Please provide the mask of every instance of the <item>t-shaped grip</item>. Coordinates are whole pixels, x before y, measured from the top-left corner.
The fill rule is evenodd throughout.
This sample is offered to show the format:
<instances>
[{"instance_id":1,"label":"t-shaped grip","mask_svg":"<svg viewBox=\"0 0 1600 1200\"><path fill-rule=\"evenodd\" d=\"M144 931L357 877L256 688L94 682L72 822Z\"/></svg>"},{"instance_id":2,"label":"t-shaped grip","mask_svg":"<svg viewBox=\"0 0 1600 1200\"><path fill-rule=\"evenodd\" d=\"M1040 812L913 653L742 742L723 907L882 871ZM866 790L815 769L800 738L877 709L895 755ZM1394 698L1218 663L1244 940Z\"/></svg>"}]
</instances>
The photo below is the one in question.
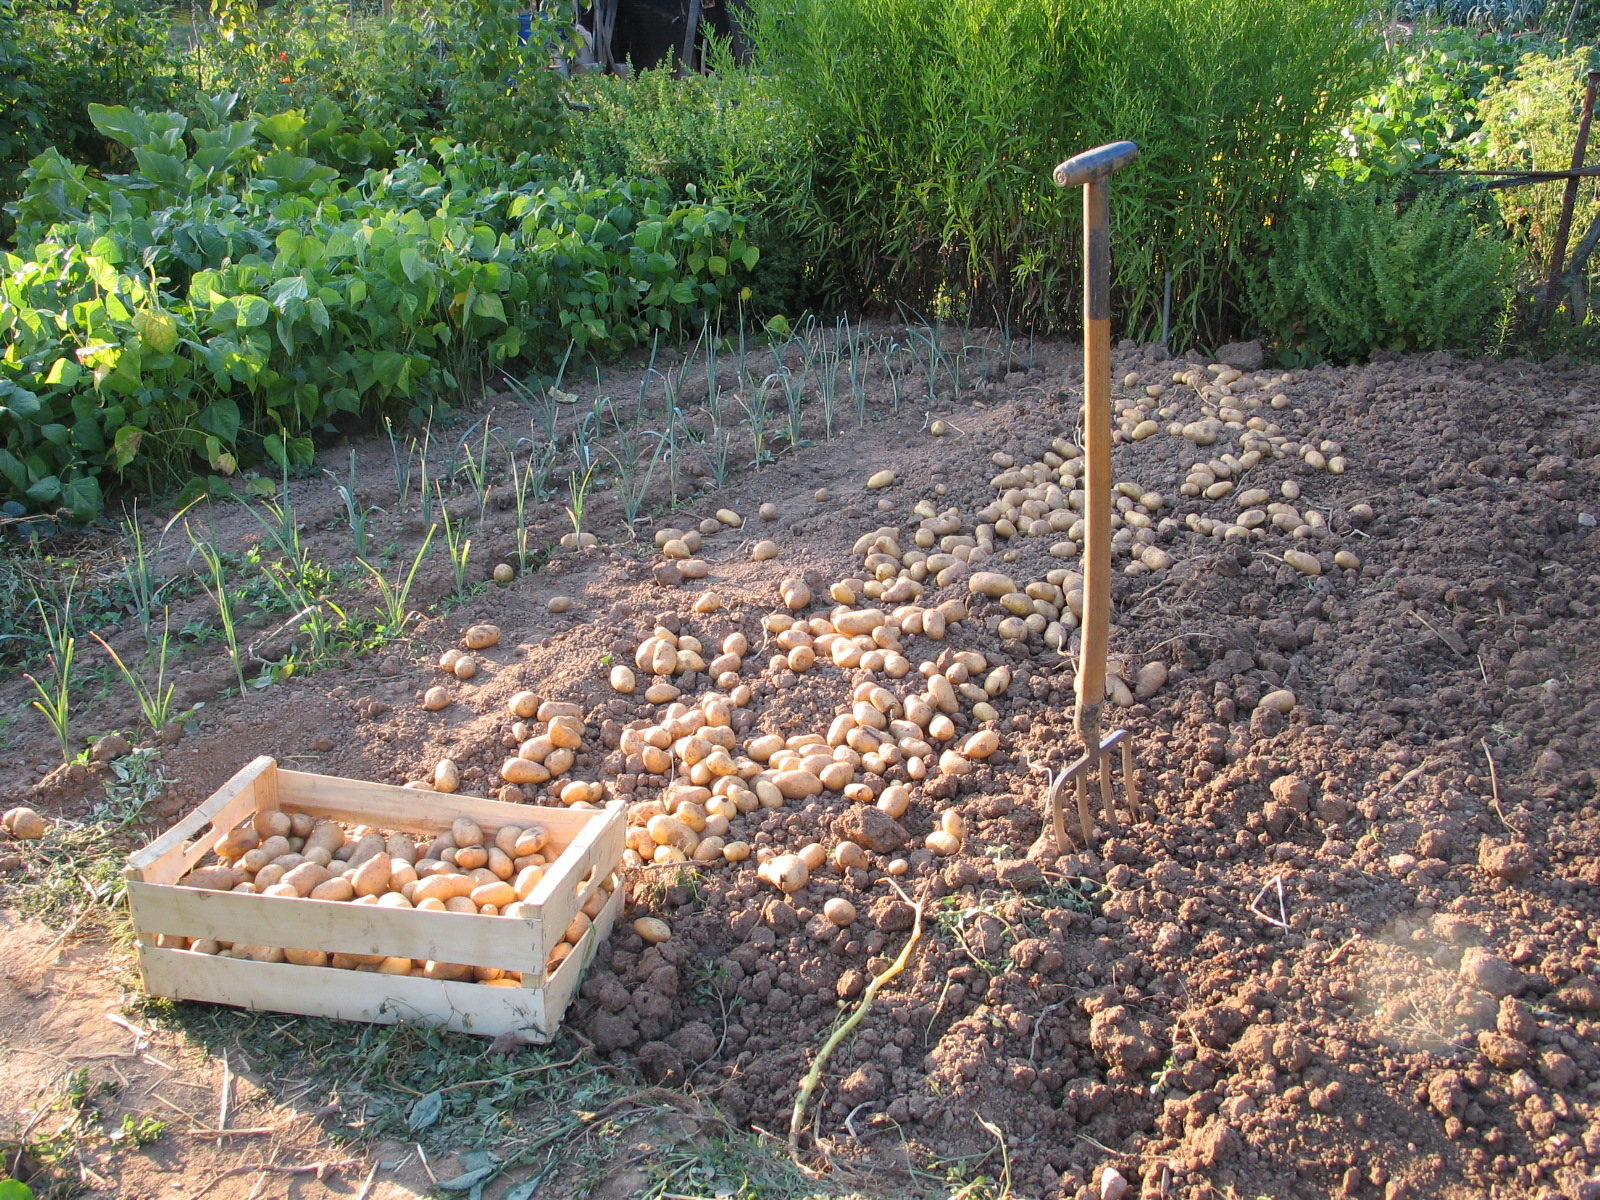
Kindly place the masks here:
<instances>
[{"instance_id":1,"label":"t-shaped grip","mask_svg":"<svg viewBox=\"0 0 1600 1200\"><path fill-rule=\"evenodd\" d=\"M1104 178L1135 160L1139 151L1137 145L1130 141L1120 141L1101 146L1081 153L1058 165L1053 172L1054 181L1059 186L1066 187L1080 185Z\"/></svg>"}]
</instances>

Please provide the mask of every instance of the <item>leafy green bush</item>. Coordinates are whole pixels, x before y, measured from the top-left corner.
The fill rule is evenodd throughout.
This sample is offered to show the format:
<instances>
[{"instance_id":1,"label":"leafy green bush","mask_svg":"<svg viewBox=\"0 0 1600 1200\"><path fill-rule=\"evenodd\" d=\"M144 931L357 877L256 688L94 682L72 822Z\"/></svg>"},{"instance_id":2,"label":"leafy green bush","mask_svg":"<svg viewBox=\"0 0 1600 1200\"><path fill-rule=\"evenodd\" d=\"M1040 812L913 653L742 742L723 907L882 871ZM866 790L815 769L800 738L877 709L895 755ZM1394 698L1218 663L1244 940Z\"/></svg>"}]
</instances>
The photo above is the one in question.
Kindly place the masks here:
<instances>
[{"instance_id":1,"label":"leafy green bush","mask_svg":"<svg viewBox=\"0 0 1600 1200\"><path fill-rule=\"evenodd\" d=\"M751 0L748 30L759 69L770 71L777 94L805 118L816 141L816 194L825 219L824 245L848 282L848 299L950 307L1061 329L1076 321L1081 228L1078 199L1051 184L1051 168L1073 153L1122 137L1140 143L1141 159L1113 182L1114 306L1127 336L1150 336L1160 328L1164 272L1172 272L1176 327L1185 340L1214 341L1238 326L1238 299L1264 223L1298 187L1315 149L1373 83L1382 61L1364 0L862 0Z\"/></svg>"},{"instance_id":2,"label":"leafy green bush","mask_svg":"<svg viewBox=\"0 0 1600 1200\"><path fill-rule=\"evenodd\" d=\"M137 169L103 180L51 150L34 161L18 206L20 254L0 254L0 498L87 517L100 506L102 481L112 473L145 492L175 489L192 476L196 457L222 478L254 462L307 463L315 436L342 414L420 413L481 364L550 359L567 350L615 352L661 332L697 329L737 294L760 256L739 218L722 208L679 201L664 184L543 180L537 158L507 162L444 142L350 185L307 151L349 135L334 106L230 122L227 103L210 103L198 117L93 107L97 128L129 149Z\"/></svg>"},{"instance_id":3,"label":"leafy green bush","mask_svg":"<svg viewBox=\"0 0 1600 1200\"><path fill-rule=\"evenodd\" d=\"M239 91L249 111L264 114L311 107L323 98L361 117L363 126L397 145L443 137L451 141L476 142L507 155L544 150L564 128L563 77L551 69L552 47L572 46L572 3L543 4L528 18L532 29L525 43L519 39L519 21L529 7L521 0L397 0L390 12L352 17L344 0L302 0L256 11L253 0L234 5L215 4L216 34L201 40L196 52L209 89Z\"/></svg>"},{"instance_id":4,"label":"leafy green bush","mask_svg":"<svg viewBox=\"0 0 1600 1200\"><path fill-rule=\"evenodd\" d=\"M52 145L73 160L104 167L115 147L94 128L86 107L92 103L134 104L149 107L168 107L192 85L183 79L182 64L169 49L164 22L145 12L135 0L88 0L77 7L48 0L0 0L0 206L15 197L25 163ZM0 214L0 242L9 234L6 218Z\"/></svg>"},{"instance_id":5,"label":"leafy green bush","mask_svg":"<svg viewBox=\"0 0 1600 1200\"><path fill-rule=\"evenodd\" d=\"M751 278L752 308L763 313L800 312L826 287L832 262L820 237L824 226L813 195L814 141L799 111L775 95L769 79L719 60L716 75L676 78L669 69L642 71L631 81L612 76L580 76L572 81L572 97L579 106L556 153L570 166L594 178L648 178L662 180L677 191L692 186L710 201L746 216L752 239L763 246L763 259Z\"/></svg>"},{"instance_id":6,"label":"leafy green bush","mask_svg":"<svg viewBox=\"0 0 1600 1200\"><path fill-rule=\"evenodd\" d=\"M1445 194L1428 195L1404 206L1370 189L1335 190L1326 187L1294 206L1269 238L1270 256L1251 297L1260 326L1277 334L1284 354L1298 353L1347 361L1364 358L1377 348L1411 351L1475 347L1506 302L1511 281L1511 255L1466 203Z\"/></svg>"},{"instance_id":7,"label":"leafy green bush","mask_svg":"<svg viewBox=\"0 0 1600 1200\"><path fill-rule=\"evenodd\" d=\"M1472 166L1501 169L1566 170L1570 165L1587 71L1594 65L1594 51L1587 49L1556 57L1534 52L1523 56L1514 73L1488 86L1477 111L1482 125L1468 158ZM1562 186L1549 184L1497 191L1499 210L1523 257L1525 281L1540 278L1548 268L1563 195ZM1573 225L1573 242L1600 212L1600 179L1580 179Z\"/></svg>"},{"instance_id":8,"label":"leafy green bush","mask_svg":"<svg viewBox=\"0 0 1600 1200\"><path fill-rule=\"evenodd\" d=\"M1327 165L1331 174L1355 182L1398 178L1414 170L1445 165L1447 159L1467 151L1472 137L1481 127L1476 108L1486 89L1516 69L1526 40L1493 33L1478 34L1450 28L1416 35L1399 55L1385 84L1356 103Z\"/></svg>"}]
</instances>

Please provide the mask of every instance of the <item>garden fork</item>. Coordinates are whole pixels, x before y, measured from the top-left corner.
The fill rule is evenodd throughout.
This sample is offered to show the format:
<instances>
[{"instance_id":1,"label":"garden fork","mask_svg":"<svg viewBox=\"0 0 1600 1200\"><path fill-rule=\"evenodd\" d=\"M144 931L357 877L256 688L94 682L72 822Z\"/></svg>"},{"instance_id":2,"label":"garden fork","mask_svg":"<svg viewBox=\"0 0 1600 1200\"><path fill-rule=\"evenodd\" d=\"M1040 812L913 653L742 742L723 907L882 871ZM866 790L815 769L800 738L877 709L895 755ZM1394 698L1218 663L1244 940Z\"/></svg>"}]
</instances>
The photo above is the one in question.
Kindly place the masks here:
<instances>
[{"instance_id":1,"label":"garden fork","mask_svg":"<svg viewBox=\"0 0 1600 1200\"><path fill-rule=\"evenodd\" d=\"M1131 746L1123 729L1101 738L1109 632L1111 553L1111 421L1109 176L1138 157L1137 145L1121 140L1082 153L1055 167L1054 180L1061 187L1082 186L1084 209L1084 328L1085 530L1083 560L1083 613L1077 674L1075 723L1085 748L1083 756L1050 780L1049 799L1058 854L1067 845L1063 792L1068 783L1075 783L1078 814L1085 848L1091 846L1095 827L1087 790L1090 767L1097 768L1106 825L1114 832L1118 827L1112 794L1110 750L1121 744L1127 806L1131 819L1141 817Z\"/></svg>"}]
</instances>

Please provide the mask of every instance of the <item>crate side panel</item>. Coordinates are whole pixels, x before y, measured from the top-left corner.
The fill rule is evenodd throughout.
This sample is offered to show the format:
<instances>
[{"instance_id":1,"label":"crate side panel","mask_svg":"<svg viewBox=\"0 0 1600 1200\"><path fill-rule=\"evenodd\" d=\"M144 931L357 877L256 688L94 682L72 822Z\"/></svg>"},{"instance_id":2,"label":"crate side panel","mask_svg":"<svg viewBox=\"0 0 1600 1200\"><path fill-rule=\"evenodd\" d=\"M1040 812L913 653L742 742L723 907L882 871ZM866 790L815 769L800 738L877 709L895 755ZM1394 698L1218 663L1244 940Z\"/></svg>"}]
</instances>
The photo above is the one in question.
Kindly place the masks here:
<instances>
[{"instance_id":1,"label":"crate side panel","mask_svg":"<svg viewBox=\"0 0 1600 1200\"><path fill-rule=\"evenodd\" d=\"M166 883L176 880L205 855L220 837L255 811L258 791L263 790L264 781L277 772L276 761L267 756L260 756L240 770L193 812L142 849L133 853L128 859L128 870L149 882ZM192 838L195 844L186 850L182 846Z\"/></svg>"},{"instance_id":2,"label":"crate side panel","mask_svg":"<svg viewBox=\"0 0 1600 1200\"><path fill-rule=\"evenodd\" d=\"M593 815L597 818L562 853L528 899L540 914L549 944L541 948L546 955L551 952L587 896L619 863L624 847L626 820L623 809L619 806ZM595 875L592 884L580 894L578 885L592 869Z\"/></svg>"},{"instance_id":3,"label":"crate side panel","mask_svg":"<svg viewBox=\"0 0 1600 1200\"><path fill-rule=\"evenodd\" d=\"M538 990L507 988L323 968L253 962L145 946L140 948L140 964L147 992L157 996L222 1004L257 1011L273 1011L384 1024L405 1020L488 1036L514 1032L532 1041L548 1041L545 1000Z\"/></svg>"},{"instance_id":4,"label":"crate side panel","mask_svg":"<svg viewBox=\"0 0 1600 1200\"><path fill-rule=\"evenodd\" d=\"M134 927L141 934L170 934L255 945L359 954L374 954L543 973L539 918L495 917L194 889L129 882L128 889Z\"/></svg>"},{"instance_id":5,"label":"crate side panel","mask_svg":"<svg viewBox=\"0 0 1600 1200\"><path fill-rule=\"evenodd\" d=\"M619 884L602 910L599 917L580 940L576 948L560 965L543 990L549 1026L547 1032L553 1037L559 1026L572 997L593 959L600 943L608 936L622 905L624 888Z\"/></svg>"}]
</instances>

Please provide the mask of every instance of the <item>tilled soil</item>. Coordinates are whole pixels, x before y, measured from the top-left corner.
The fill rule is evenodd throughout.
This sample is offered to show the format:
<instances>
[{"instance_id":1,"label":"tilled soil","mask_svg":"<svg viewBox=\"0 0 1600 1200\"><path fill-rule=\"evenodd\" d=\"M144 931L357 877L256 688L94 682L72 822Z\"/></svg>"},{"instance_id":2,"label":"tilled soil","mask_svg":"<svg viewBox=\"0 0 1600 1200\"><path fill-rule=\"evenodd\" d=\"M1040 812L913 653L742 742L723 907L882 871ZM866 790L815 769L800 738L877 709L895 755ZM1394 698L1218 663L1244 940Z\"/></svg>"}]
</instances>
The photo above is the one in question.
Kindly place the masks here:
<instances>
[{"instance_id":1,"label":"tilled soil","mask_svg":"<svg viewBox=\"0 0 1600 1200\"><path fill-rule=\"evenodd\" d=\"M1254 408L1293 441L1348 460L1340 475L1270 453L1235 482L1318 515L1315 529L1204 537L1187 518L1241 519L1237 498L1180 495L1188 465L1239 446L1159 434L1117 446L1116 475L1166 498L1148 532L1172 565L1116 564L1112 664L1130 686L1152 662L1166 668L1160 689L1107 712L1133 739L1146 817L1058 855L1043 804L1048 771L1074 759L1072 654L1000 633L1007 612L957 578L917 602L963 598L972 610L939 644L917 634L902 645L913 665L967 649L1012 672L994 703L1001 750L964 772L908 779L913 803L865 871L822 870L785 898L744 863L630 870L630 915L665 918L673 939L650 947L621 922L567 1019L602 1054L666 1086L693 1084L738 1123L785 1135L798 1081L830 1027L905 944L915 915L882 871L896 857L910 863L899 883L924 911L925 940L831 1062L804 1146L899 1189L906 1165L965 1158L997 1173L1002 1141L1017 1195L1095 1197L1110 1166L1141 1196L1600 1197L1600 960L1590 896L1600 877L1597 658L1600 369L1557 363L1465 362L1438 355L1260 376ZM590 734L571 771L635 802L656 798L667 778L645 774L618 749L624 729L659 722L662 708L612 691L606 677L660 623L714 646L737 629L752 645L741 672L753 698L733 719L741 743L761 733L823 733L868 673L821 664L800 674L769 664L762 619L777 610L776 582L810 573L822 616L831 582L867 578L856 540L885 526L909 549L919 500L959 511L965 535L1005 488L990 481L1076 439L1075 348L1053 345L999 383L889 415L740 477L657 524L685 528L730 507L746 524L705 538L706 581L663 587L649 542L614 541L615 505L600 502L601 549L556 552L546 567L424 624L411 642L235 700L215 699L232 674L224 659L192 655L180 685L212 715L161 755L173 783L160 803L163 822L193 805L254 754L271 753L301 769L393 782L425 779L448 756L472 794L494 794L516 690L583 704ZM828 793L737 817L728 836L778 852L838 842L856 802ZM417 703L439 653L477 621L496 622L506 635L440 714ZM1200 421L1199 397L1172 377L1195 366L1127 343L1116 354L1120 396L1162 381L1173 421ZM1055 533L1002 540L983 567L1030 583L1076 562L1050 555ZM11 791L47 812L80 814L100 792L95 771ZM301 514L324 553L338 554L327 488L303 485ZM919 847L950 809L967 824L962 851L945 859ZM510 550L502 506L481 535L479 572ZM819 915L835 895L852 900L858 920L842 929ZM716 686L705 675L675 678L686 702ZM252 540L260 527L224 513L223 536ZM414 546L419 518L392 513L393 535ZM965 701L953 718L958 737L980 727ZM778 542L776 560L750 560L758 537ZM18 767L46 760L43 741L26 744ZM1295 569L1289 550L1311 551L1317 574ZM704 590L721 598L716 613L690 611ZM885 468L897 482L868 492L867 476ZM101 726L133 723L107 705Z\"/></svg>"}]
</instances>

